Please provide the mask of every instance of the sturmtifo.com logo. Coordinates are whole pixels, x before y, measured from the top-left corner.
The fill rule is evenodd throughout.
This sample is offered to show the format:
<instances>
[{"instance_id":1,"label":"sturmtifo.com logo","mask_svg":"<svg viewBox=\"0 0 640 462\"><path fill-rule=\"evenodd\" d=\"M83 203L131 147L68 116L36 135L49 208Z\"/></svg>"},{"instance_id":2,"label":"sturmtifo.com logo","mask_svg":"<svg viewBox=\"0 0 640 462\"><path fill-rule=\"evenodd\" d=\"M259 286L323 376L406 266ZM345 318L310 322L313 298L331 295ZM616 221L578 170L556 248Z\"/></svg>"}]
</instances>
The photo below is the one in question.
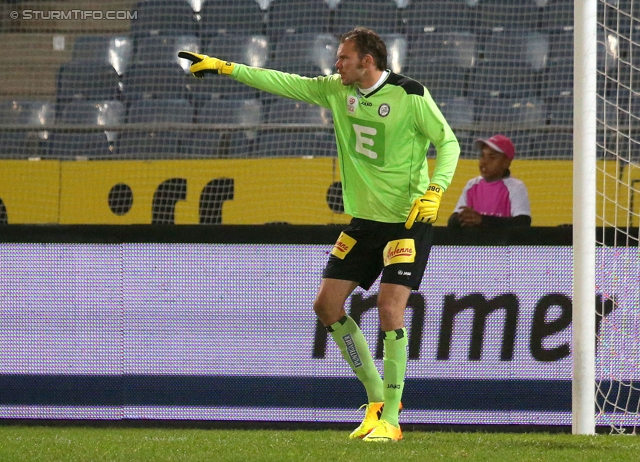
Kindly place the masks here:
<instances>
[{"instance_id":1,"label":"sturmtifo.com logo","mask_svg":"<svg viewBox=\"0 0 640 462\"><path fill-rule=\"evenodd\" d=\"M80 10L76 9L70 10L37 10L25 9L21 11L11 11L9 15L12 20L103 20L137 20L137 11L119 10L110 10L106 11L94 10Z\"/></svg>"}]
</instances>

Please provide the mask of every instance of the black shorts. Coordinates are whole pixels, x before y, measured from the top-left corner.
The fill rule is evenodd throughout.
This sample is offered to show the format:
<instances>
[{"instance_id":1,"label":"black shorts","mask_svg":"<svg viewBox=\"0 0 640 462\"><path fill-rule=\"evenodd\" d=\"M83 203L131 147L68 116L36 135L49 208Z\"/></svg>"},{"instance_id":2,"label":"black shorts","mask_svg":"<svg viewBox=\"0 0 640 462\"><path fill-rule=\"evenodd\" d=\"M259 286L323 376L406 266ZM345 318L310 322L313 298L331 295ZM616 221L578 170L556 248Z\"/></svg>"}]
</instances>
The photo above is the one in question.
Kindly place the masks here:
<instances>
[{"instance_id":1,"label":"black shorts","mask_svg":"<svg viewBox=\"0 0 640 462\"><path fill-rule=\"evenodd\" d=\"M358 282L363 289L368 290L382 272L381 282L407 286L415 290L419 288L426 266L433 241L433 229L432 224L416 223L408 231L402 223L385 223L353 218L349 225L340 235L333 248L322 277Z\"/></svg>"}]
</instances>

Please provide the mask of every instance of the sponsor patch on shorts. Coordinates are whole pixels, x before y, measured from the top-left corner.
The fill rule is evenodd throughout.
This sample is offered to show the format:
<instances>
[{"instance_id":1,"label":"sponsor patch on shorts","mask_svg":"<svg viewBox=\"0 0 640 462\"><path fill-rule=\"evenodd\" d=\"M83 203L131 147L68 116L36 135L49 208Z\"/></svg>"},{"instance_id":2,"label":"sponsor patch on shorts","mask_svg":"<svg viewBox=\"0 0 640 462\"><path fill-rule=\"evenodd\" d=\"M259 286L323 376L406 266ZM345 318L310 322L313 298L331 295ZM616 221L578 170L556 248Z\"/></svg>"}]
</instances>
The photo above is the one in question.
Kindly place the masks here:
<instances>
[{"instance_id":1,"label":"sponsor patch on shorts","mask_svg":"<svg viewBox=\"0 0 640 462\"><path fill-rule=\"evenodd\" d=\"M383 251L383 258L385 267L392 264L403 263L414 263L416 252L414 239L400 239L388 242Z\"/></svg>"},{"instance_id":2,"label":"sponsor patch on shorts","mask_svg":"<svg viewBox=\"0 0 640 462\"><path fill-rule=\"evenodd\" d=\"M340 259L344 259L345 257L353 247L357 241L343 232L342 231L333 247L330 253Z\"/></svg>"}]
</instances>

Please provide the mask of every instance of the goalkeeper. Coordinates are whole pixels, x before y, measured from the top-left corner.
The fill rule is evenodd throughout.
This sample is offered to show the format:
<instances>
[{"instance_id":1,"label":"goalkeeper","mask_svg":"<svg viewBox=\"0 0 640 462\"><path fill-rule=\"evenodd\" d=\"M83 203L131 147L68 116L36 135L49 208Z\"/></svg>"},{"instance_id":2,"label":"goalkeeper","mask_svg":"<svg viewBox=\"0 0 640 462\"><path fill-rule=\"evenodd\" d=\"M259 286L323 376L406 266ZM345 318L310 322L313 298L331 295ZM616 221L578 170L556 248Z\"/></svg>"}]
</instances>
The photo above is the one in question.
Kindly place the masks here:
<instances>
[{"instance_id":1,"label":"goalkeeper","mask_svg":"<svg viewBox=\"0 0 640 462\"><path fill-rule=\"evenodd\" d=\"M180 52L179 56L193 61L190 70L197 78L207 73L221 73L263 91L332 109L339 159L345 212L353 217L351 222L340 235L329 257L314 304L314 311L338 345L345 359L365 387L368 401L363 422L349 436L367 441L397 441L403 439L398 419L407 363L407 333L404 323L404 313L411 291L419 288L433 241L432 223L436 221L442 194L450 184L457 164L460 149L456 137L425 87L416 81L388 70L386 45L376 33L364 28L357 28L344 34L340 39L336 63L337 75L310 78L229 62L190 52ZM347 315L344 306L346 300L358 285L367 291L382 272L377 302L381 329L384 333L383 380L377 369L364 336L352 318ZM434 171L430 178L426 154L431 143L435 146L437 153Z\"/></svg>"}]
</instances>

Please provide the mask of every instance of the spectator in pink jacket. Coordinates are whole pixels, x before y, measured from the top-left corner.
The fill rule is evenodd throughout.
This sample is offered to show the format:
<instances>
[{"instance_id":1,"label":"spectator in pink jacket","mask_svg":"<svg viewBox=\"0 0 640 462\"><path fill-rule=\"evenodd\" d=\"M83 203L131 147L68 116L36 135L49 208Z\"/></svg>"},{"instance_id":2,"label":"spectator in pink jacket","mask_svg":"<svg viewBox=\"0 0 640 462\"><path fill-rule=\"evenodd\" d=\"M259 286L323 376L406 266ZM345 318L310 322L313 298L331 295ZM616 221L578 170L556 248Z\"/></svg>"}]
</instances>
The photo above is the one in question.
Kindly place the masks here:
<instances>
[{"instance_id":1,"label":"spectator in pink jacket","mask_svg":"<svg viewBox=\"0 0 640 462\"><path fill-rule=\"evenodd\" d=\"M515 155L515 147L509 138L500 134L496 134L487 139L477 139L474 145L480 152L479 164L480 176L472 179L467 182L452 214L448 221L448 226L452 228L462 227L466 228L481 227L497 228L514 227L528 227L531 223L531 214L527 188L521 180L511 177L509 167Z\"/></svg>"}]
</instances>

